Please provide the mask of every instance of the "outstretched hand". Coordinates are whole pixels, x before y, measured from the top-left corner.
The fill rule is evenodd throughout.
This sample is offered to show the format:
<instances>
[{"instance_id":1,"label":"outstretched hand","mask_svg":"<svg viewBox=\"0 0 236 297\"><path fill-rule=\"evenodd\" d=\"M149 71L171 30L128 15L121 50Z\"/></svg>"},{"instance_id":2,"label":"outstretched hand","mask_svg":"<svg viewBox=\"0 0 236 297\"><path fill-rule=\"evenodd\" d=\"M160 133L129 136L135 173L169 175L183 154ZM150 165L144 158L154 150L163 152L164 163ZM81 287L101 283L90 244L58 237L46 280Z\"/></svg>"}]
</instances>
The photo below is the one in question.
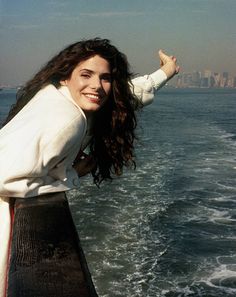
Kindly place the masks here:
<instances>
[{"instance_id":1,"label":"outstretched hand","mask_svg":"<svg viewBox=\"0 0 236 297\"><path fill-rule=\"evenodd\" d=\"M171 78L179 72L180 68L177 64L177 60L175 56L169 56L161 50L159 50L158 55L159 53L160 63L161 69L166 73L167 77L167 79L169 79Z\"/></svg>"}]
</instances>

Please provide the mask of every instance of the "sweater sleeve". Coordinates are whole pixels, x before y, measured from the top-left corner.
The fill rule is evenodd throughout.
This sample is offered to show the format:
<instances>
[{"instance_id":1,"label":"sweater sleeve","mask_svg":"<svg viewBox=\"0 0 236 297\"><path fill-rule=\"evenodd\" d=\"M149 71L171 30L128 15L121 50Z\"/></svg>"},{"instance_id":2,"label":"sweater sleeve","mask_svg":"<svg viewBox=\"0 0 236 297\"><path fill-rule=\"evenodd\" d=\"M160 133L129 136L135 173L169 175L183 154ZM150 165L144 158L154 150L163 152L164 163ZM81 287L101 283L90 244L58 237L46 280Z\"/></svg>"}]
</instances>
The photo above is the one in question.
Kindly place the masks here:
<instances>
[{"instance_id":1,"label":"sweater sleeve","mask_svg":"<svg viewBox=\"0 0 236 297\"><path fill-rule=\"evenodd\" d=\"M155 72L149 75L142 76L132 79L131 84L131 90L142 103L144 106L152 103L154 98L155 92L159 89L165 84L167 80L167 76L163 70L160 69Z\"/></svg>"}]
</instances>

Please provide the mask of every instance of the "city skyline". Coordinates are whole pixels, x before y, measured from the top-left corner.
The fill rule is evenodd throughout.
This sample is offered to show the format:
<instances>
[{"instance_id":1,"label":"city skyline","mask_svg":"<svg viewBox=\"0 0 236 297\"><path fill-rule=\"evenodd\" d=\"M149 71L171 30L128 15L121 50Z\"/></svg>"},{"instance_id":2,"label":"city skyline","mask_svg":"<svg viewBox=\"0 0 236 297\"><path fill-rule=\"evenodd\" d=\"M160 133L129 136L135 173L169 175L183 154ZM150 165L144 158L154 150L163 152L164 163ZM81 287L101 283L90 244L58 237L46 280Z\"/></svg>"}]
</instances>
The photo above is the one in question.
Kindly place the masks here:
<instances>
[{"instance_id":1,"label":"city skyline","mask_svg":"<svg viewBox=\"0 0 236 297\"><path fill-rule=\"evenodd\" d=\"M226 71L235 75L236 63L236 45L235 30L236 0L227 0L227 6L224 0L150 0L146 1L138 0L122 0L118 1L112 0L43 0L39 1L33 0L0 0L0 30L1 46L0 65L1 69L0 78L0 84L22 84L32 77L50 58L67 45L80 39L91 38L98 36L109 39L123 52L127 55L133 72L139 74L150 73L159 67L159 60L156 52L161 48L169 54L175 54L181 67L181 72L192 72L198 69L211 69L216 72Z\"/></svg>"},{"instance_id":2,"label":"city skyline","mask_svg":"<svg viewBox=\"0 0 236 297\"><path fill-rule=\"evenodd\" d=\"M200 88L236 88L236 76L231 75L230 73L226 71L220 72L216 72L209 69L206 69L202 71L184 72L179 74L173 82L170 82L170 85L181 88L187 88L191 87Z\"/></svg>"}]
</instances>

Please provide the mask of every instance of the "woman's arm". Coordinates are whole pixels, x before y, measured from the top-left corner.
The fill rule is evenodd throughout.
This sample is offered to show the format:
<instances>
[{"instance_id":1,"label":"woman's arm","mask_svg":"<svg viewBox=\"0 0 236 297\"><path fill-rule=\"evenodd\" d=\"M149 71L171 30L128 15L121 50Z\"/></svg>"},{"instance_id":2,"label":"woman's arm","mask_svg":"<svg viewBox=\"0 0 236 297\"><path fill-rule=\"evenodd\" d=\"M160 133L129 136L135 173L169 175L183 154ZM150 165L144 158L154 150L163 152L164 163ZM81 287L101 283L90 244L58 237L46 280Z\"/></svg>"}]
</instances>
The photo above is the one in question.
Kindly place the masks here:
<instances>
[{"instance_id":1,"label":"woman's arm","mask_svg":"<svg viewBox=\"0 0 236 297\"><path fill-rule=\"evenodd\" d=\"M138 77L133 79L130 86L132 91L136 96L143 104L143 105L147 105L153 102L153 99L156 91L162 87L166 82L179 72L179 66L177 65L177 61L176 57L167 55L161 50L157 53L159 54L160 64L161 68L151 74Z\"/></svg>"}]
</instances>

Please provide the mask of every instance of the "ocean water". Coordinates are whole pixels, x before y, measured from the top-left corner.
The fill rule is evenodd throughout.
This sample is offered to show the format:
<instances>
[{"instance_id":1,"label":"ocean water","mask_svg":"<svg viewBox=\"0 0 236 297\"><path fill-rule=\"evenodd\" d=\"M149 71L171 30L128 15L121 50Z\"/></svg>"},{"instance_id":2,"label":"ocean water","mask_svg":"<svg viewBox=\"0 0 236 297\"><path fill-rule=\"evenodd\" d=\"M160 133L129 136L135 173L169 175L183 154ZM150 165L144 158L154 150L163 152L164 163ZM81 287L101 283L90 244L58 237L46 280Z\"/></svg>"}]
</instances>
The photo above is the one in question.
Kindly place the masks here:
<instances>
[{"instance_id":1,"label":"ocean water","mask_svg":"<svg viewBox=\"0 0 236 297\"><path fill-rule=\"evenodd\" d=\"M82 178L80 190L72 190L69 197L71 208L97 291L100 297L168 297L201 296L209 297L236 296L236 90L210 90L206 89L170 90L166 89L159 92L154 103L143 110L139 115L139 126L137 133L139 139L136 144L137 170L125 170L123 176L105 184L99 189L93 184L90 176ZM0 121L4 117L14 99L14 91L0 91Z\"/></svg>"}]
</instances>

